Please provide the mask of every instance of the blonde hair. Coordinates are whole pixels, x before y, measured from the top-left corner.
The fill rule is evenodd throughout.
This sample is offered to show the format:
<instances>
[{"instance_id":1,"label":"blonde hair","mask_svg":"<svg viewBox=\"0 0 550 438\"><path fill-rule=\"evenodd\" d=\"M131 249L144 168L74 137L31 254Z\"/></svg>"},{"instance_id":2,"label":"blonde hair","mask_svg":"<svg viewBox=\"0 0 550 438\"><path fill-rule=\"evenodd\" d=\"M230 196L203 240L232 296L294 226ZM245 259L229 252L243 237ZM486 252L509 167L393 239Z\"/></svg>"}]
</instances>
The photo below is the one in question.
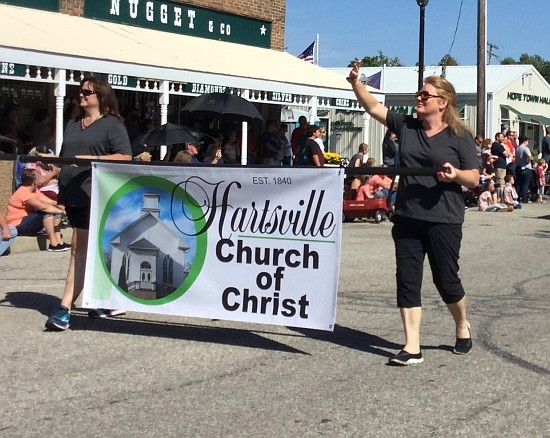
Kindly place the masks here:
<instances>
[{"instance_id":1,"label":"blonde hair","mask_svg":"<svg viewBox=\"0 0 550 438\"><path fill-rule=\"evenodd\" d=\"M454 86L446 79L440 76L429 76L424 81L424 83L432 85L438 92L437 94L447 101L447 105L443 113L442 119L448 126L453 136L458 137L466 132L470 132L469 127L461 120L456 108L457 104L457 98Z\"/></svg>"},{"instance_id":2,"label":"blonde hair","mask_svg":"<svg viewBox=\"0 0 550 438\"><path fill-rule=\"evenodd\" d=\"M174 158L173 162L178 163L188 163L192 162L192 155L186 150L182 150L178 152Z\"/></svg>"}]
</instances>

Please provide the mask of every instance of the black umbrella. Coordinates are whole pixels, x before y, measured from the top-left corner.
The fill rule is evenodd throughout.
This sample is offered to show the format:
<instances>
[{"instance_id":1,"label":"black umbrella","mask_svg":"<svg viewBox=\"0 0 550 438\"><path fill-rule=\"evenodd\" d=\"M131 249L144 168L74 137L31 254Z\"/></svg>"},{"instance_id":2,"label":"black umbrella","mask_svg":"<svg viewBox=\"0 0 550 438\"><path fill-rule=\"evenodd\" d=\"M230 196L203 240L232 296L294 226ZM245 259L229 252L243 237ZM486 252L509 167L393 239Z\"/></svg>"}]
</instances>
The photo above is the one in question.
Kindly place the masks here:
<instances>
[{"instance_id":1,"label":"black umbrella","mask_svg":"<svg viewBox=\"0 0 550 438\"><path fill-rule=\"evenodd\" d=\"M0 136L0 143L10 143L14 144L18 142L17 141L12 139L12 138L1 135Z\"/></svg>"},{"instance_id":2,"label":"black umbrella","mask_svg":"<svg viewBox=\"0 0 550 438\"><path fill-rule=\"evenodd\" d=\"M226 93L207 93L195 98L186 104L180 111L185 111L194 112L211 115L222 115L235 116L240 119L247 120L258 119L263 121L263 118L255 106L249 101L234 94Z\"/></svg>"},{"instance_id":3,"label":"black umbrella","mask_svg":"<svg viewBox=\"0 0 550 438\"><path fill-rule=\"evenodd\" d=\"M150 130L141 135L134 143L138 148L142 147L151 148L157 147L163 145L190 143L197 143L203 136L203 134L190 128L176 124L170 123L166 123Z\"/></svg>"}]
</instances>

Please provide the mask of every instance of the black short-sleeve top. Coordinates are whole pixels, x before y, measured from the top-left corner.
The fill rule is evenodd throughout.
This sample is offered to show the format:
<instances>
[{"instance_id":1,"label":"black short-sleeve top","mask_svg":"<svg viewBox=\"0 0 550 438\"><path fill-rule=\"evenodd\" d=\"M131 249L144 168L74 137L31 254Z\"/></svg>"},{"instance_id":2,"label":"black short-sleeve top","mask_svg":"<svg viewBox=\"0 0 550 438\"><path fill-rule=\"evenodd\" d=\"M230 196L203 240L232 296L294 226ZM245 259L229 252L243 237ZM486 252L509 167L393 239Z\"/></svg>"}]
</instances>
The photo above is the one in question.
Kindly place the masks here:
<instances>
[{"instance_id":1,"label":"black short-sleeve top","mask_svg":"<svg viewBox=\"0 0 550 438\"><path fill-rule=\"evenodd\" d=\"M412 116L406 116L389 110L386 119L388 128L396 132L400 140L399 160L401 167L417 168L419 167L435 169L440 167L447 162L459 169L478 169L478 164L475 146L472 135L467 131L457 137L447 128L431 137L427 136L421 122ZM463 200L461 186L453 182L449 183L439 182L435 176L400 176L395 206L395 214L406 217L433 222L457 224L463 223L464 219L465 205Z\"/></svg>"},{"instance_id":2,"label":"black short-sleeve top","mask_svg":"<svg viewBox=\"0 0 550 438\"><path fill-rule=\"evenodd\" d=\"M61 158L73 158L78 155L93 155L98 156L116 154L116 153L132 155L131 147L126 129L121 121L113 116L107 115L100 118L86 128L82 126L81 120L70 120L64 132L64 138L60 154ZM63 165L59 177L59 195L58 202L63 205L74 206L86 206L90 204L91 188L91 168L79 166L79 167Z\"/></svg>"}]
</instances>

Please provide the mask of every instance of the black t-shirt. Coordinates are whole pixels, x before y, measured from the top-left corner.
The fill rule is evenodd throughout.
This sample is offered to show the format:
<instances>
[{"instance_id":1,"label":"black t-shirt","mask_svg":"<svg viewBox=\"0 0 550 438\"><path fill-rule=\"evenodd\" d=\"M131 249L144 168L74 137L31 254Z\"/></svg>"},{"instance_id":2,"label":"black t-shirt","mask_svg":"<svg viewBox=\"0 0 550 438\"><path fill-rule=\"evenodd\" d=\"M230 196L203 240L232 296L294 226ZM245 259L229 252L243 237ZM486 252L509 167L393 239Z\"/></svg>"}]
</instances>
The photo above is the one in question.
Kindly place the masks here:
<instances>
[{"instance_id":1,"label":"black t-shirt","mask_svg":"<svg viewBox=\"0 0 550 438\"><path fill-rule=\"evenodd\" d=\"M61 158L73 158L78 155L94 155L98 156L118 153L132 156L132 152L127 132L122 122L113 116L108 115L100 118L86 128L82 128L81 120L70 120L65 129L63 142L60 154ZM59 177L59 193L58 202L63 205L74 206L88 206L90 202L91 190L91 168L79 166L79 167L63 165Z\"/></svg>"},{"instance_id":2,"label":"black t-shirt","mask_svg":"<svg viewBox=\"0 0 550 438\"><path fill-rule=\"evenodd\" d=\"M448 128L431 137L427 136L420 121L412 117L388 111L387 120L387 127L396 133L400 139L400 167L421 168L438 168L447 162L459 169L478 169L475 145L472 135L467 131L459 137L454 137ZM439 182L435 176L400 176L395 207L395 214L410 218L432 222L458 224L464 222L464 202L462 196L461 186L453 182L449 183Z\"/></svg>"},{"instance_id":3,"label":"black t-shirt","mask_svg":"<svg viewBox=\"0 0 550 438\"><path fill-rule=\"evenodd\" d=\"M324 156L322 151L318 143L314 140L308 138L306 142L306 147L307 165L316 165L313 160L313 156L317 156L321 167L324 166Z\"/></svg>"},{"instance_id":4,"label":"black t-shirt","mask_svg":"<svg viewBox=\"0 0 550 438\"><path fill-rule=\"evenodd\" d=\"M506 159L506 158L503 154L505 150L504 146L500 143L496 141L492 144L491 149L491 154L496 156L498 157L494 162L494 167L496 168L505 169L507 164Z\"/></svg>"}]
</instances>

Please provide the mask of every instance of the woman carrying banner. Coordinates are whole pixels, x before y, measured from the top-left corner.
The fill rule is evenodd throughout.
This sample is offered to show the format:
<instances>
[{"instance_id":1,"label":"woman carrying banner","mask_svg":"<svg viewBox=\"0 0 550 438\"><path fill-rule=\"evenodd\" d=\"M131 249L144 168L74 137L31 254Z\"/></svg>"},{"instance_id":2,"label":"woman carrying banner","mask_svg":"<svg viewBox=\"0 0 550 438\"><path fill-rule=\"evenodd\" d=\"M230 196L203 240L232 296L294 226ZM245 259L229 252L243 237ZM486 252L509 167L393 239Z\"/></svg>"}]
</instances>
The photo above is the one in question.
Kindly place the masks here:
<instances>
[{"instance_id":1,"label":"woman carrying banner","mask_svg":"<svg viewBox=\"0 0 550 438\"><path fill-rule=\"evenodd\" d=\"M470 327L466 315L466 298L458 273L458 262L465 208L461 195L461 185L472 189L478 185L479 174L475 145L472 136L456 112L456 93L453 86L445 78L432 76L425 79L423 87L416 94L417 119L390 111L373 97L359 80L359 64L355 63L347 79L351 84L358 100L369 114L397 134L400 140L400 166L404 168L411 167L437 168L442 169L436 176L408 176L403 168L397 193L392 233L395 245L396 260L397 302L400 311L405 334L405 345L401 351L389 359L389 365L410 365L424 362L420 346L422 264L427 253L435 285L454 319L456 340L453 352L457 354L469 354L472 348Z\"/></svg>"},{"instance_id":2,"label":"woman carrying banner","mask_svg":"<svg viewBox=\"0 0 550 438\"><path fill-rule=\"evenodd\" d=\"M66 126L60 157L96 160L132 160L132 152L127 132L120 118L116 97L108 82L94 76L83 77L80 83L80 110L75 119L70 121ZM67 329L70 324L70 309L82 291L84 281L90 212L91 192L91 171L90 167L63 166L59 178L59 202L65 206L69 222L73 228L71 247L71 256L61 304L47 320L46 328L59 331ZM122 312L106 309L98 309L90 312L89 316L96 317L114 316Z\"/></svg>"}]
</instances>

